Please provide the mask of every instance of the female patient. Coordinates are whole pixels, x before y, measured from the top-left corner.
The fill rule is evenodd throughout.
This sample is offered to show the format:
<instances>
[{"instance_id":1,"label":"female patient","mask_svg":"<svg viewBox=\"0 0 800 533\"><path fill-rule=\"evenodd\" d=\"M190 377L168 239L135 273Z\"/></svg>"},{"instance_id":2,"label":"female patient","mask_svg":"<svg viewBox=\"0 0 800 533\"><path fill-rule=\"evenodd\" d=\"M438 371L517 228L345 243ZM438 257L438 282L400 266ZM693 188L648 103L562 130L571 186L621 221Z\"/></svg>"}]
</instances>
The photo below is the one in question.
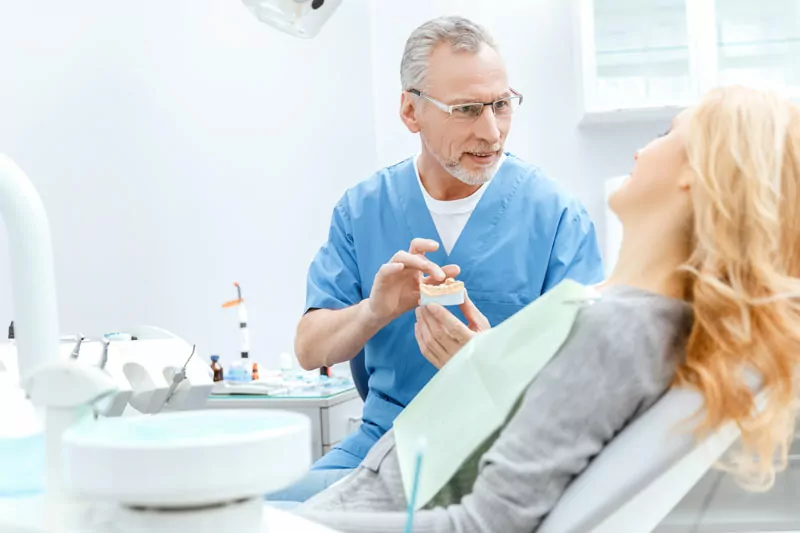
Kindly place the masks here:
<instances>
[{"instance_id":1,"label":"female patient","mask_svg":"<svg viewBox=\"0 0 800 533\"><path fill-rule=\"evenodd\" d=\"M554 506L568 485L629 421L651 406L671 384L695 387L704 395L706 410L698 434L733 420L741 426L750 464L741 464L741 475L756 473L764 486L770 485L778 468L772 458L785 459L794 428L795 375L800 347L800 108L770 94L739 87L713 91L696 107L677 116L668 132L637 154L632 177L612 197L609 204L623 224L624 237L619 260L612 276L599 287L601 300L581 310L567 342L529 386L519 408L482 458L468 490L443 494L415 516L414 532L532 532ZM344 532L402 532L406 505L391 431L375 445L355 474L298 508L300 514ZM756 369L771 392L766 410L755 414L752 395L743 379L743 369Z\"/></svg>"}]
</instances>

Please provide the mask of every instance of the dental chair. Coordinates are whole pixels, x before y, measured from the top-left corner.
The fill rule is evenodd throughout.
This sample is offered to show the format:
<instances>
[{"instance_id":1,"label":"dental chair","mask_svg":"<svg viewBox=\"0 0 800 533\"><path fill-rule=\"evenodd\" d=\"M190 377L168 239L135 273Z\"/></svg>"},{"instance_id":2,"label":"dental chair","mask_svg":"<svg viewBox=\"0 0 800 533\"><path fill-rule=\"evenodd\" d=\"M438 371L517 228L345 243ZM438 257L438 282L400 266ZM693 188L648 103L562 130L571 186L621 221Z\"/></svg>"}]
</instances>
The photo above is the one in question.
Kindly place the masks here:
<instances>
[{"instance_id":1,"label":"dental chair","mask_svg":"<svg viewBox=\"0 0 800 533\"><path fill-rule=\"evenodd\" d=\"M738 428L732 424L724 427L704 440L697 442L693 435L693 417L703 405L703 398L695 391L675 388L669 391L651 408L627 427L593 460L585 471L571 484L554 509L539 528L536 533L648 533L654 530L722 455L740 436ZM764 391L757 398L757 405L763 405Z\"/></svg>"}]
</instances>

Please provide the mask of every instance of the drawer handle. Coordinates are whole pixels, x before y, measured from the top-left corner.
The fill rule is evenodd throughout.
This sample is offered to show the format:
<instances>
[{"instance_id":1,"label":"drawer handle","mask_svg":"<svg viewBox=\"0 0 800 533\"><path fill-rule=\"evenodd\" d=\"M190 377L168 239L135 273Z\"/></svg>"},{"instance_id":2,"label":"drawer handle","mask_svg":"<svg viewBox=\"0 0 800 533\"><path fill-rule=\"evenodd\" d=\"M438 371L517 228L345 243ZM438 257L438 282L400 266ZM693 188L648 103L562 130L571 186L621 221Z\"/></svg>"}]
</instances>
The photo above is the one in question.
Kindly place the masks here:
<instances>
[{"instance_id":1,"label":"drawer handle","mask_svg":"<svg viewBox=\"0 0 800 533\"><path fill-rule=\"evenodd\" d=\"M362 417L349 417L348 420L348 428L349 426L348 432L351 432L357 430L361 423L362 423L363 419Z\"/></svg>"}]
</instances>

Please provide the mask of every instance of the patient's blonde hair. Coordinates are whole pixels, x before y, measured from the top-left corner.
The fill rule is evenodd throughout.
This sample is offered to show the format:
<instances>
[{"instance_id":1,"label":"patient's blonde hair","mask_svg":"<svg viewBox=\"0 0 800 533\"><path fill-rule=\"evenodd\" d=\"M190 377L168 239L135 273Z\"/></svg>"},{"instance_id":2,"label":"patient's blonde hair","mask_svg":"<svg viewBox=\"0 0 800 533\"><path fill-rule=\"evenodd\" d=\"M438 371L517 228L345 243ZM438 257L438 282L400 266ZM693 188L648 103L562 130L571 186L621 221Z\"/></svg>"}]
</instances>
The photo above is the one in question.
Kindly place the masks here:
<instances>
[{"instance_id":1,"label":"patient's blonde hair","mask_svg":"<svg viewBox=\"0 0 800 533\"><path fill-rule=\"evenodd\" d=\"M794 436L797 390L796 373L800 356L800 169L800 108L769 92L733 87L716 90L707 95L692 115L686 142L688 159L696 181L691 191L694 207L694 249L687 266L687 295L693 304L695 322L687 345L687 360L678 373L676 383L696 387L705 398L705 416L697 431L702 435L732 421L741 428L743 451L731 465L744 483L754 489L766 489L773 485L776 472L786 467L789 446ZM746 382L746 372L751 370L762 379L762 386L769 391L763 410L755 409L755 396Z\"/></svg>"}]
</instances>

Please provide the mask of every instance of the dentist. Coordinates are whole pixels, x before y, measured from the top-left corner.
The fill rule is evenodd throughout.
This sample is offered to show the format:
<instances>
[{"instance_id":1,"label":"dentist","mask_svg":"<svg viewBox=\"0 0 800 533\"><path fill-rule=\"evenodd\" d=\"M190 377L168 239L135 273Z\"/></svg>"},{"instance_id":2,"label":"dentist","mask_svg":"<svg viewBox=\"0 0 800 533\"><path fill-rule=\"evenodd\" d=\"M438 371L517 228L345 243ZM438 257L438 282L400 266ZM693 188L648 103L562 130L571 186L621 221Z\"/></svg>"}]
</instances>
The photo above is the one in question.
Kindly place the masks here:
<instances>
[{"instance_id":1,"label":"dentist","mask_svg":"<svg viewBox=\"0 0 800 533\"><path fill-rule=\"evenodd\" d=\"M415 334L415 309L419 303L419 282L438 283L457 275L469 290L469 300L454 313L462 323L456 339L442 339L452 351L452 342L464 343L478 331L499 324L567 277L588 284L603 280L603 269L594 226L584 207L555 182L546 178L539 169L502 150L513 118L524 98L509 83L506 69L492 37L481 26L458 16L429 21L411 33L401 63L402 94L399 117L411 133L420 135L421 153L383 170L347 191L334 208L328 240L320 249L308 272L306 312L298 326L295 349L301 366L309 370L348 361L364 351L370 382L360 428L319 461L304 480L268 500L304 501L356 468L378 439L392 427L393 420L438 370L423 354Z\"/></svg>"}]
</instances>

